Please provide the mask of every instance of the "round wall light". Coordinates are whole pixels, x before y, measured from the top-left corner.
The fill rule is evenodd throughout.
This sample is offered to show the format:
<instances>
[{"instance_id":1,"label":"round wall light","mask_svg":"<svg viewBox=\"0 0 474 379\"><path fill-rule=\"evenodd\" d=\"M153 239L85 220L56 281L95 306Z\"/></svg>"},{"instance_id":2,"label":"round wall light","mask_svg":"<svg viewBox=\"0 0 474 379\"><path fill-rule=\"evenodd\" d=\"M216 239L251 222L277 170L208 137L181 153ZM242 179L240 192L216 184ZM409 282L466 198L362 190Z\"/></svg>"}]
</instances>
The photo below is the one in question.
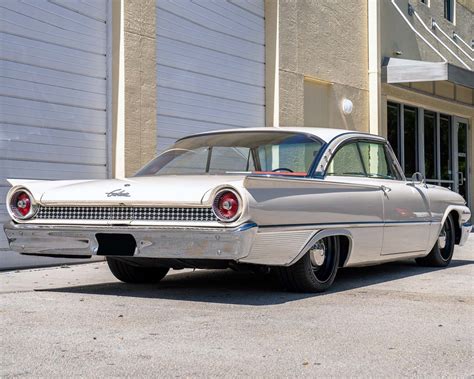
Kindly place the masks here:
<instances>
[{"instance_id":1,"label":"round wall light","mask_svg":"<svg viewBox=\"0 0 474 379\"><path fill-rule=\"evenodd\" d=\"M345 98L345 99L342 100L342 109L344 114L351 114L353 110L353 102L350 100Z\"/></svg>"}]
</instances>

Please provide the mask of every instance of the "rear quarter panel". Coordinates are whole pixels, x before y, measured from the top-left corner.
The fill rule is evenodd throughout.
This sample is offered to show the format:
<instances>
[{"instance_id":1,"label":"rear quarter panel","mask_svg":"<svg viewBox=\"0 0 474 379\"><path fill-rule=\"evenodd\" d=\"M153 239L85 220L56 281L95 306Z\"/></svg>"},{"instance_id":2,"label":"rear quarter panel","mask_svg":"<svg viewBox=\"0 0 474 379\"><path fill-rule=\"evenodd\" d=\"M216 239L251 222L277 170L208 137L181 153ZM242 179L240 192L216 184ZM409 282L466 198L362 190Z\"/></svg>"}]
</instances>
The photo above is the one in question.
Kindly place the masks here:
<instances>
[{"instance_id":1,"label":"rear quarter panel","mask_svg":"<svg viewBox=\"0 0 474 379\"><path fill-rule=\"evenodd\" d=\"M259 226L258 238L262 238L262 249L272 255L296 254L291 251L292 242L302 230L306 230L308 238L324 230L333 232L338 235L344 232L350 238L351 246L350 256L345 265L351 265L377 261L380 257L383 234L383 194L379 186L367 185L356 183L329 181L322 179L296 179L261 177L248 177L243 184L248 193L248 206L249 218Z\"/></svg>"}]
</instances>

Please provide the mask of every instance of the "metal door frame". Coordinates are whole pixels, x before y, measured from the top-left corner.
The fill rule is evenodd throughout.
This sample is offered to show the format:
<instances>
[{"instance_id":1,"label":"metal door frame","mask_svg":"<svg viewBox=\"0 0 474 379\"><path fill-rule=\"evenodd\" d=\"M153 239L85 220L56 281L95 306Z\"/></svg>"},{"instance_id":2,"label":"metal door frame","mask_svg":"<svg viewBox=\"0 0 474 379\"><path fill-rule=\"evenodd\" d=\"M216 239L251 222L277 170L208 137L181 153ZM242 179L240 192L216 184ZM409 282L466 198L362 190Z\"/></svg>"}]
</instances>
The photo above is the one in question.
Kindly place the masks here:
<instances>
[{"instance_id":1,"label":"metal door frame","mask_svg":"<svg viewBox=\"0 0 474 379\"><path fill-rule=\"evenodd\" d=\"M469 143L471 139L471 128L468 119L462 117L454 116L452 118L452 138L455 143L453 143L453 149L452 153L453 157L453 173L458 173L453 177L454 181L454 191L458 192L459 188L458 155L458 124L461 123L466 124L467 128L466 132L467 132L466 140L467 148L466 155L467 173L465 179L466 191L467 197L466 200L470 208L472 204L472 185L470 176L472 168L471 165L472 148Z\"/></svg>"}]
</instances>

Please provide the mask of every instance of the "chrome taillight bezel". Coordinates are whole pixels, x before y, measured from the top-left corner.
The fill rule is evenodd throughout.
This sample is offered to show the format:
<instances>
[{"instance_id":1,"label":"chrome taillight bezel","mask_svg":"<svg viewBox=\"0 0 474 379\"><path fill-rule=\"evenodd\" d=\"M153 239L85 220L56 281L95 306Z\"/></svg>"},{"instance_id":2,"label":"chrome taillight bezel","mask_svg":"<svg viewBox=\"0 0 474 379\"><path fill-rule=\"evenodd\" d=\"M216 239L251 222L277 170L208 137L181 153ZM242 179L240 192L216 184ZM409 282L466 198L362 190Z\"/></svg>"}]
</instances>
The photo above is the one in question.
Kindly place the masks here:
<instances>
[{"instance_id":1,"label":"chrome taillight bezel","mask_svg":"<svg viewBox=\"0 0 474 379\"><path fill-rule=\"evenodd\" d=\"M241 217L242 213L243 205L242 199L240 195L237 191L229 187L225 187L220 189L214 194L214 198L212 204L212 210L214 214L219 221L223 223L231 223L237 220ZM231 218L225 218L220 215L218 208L218 204L221 197L228 192L232 193L236 198L238 202L238 208L235 215Z\"/></svg>"},{"instance_id":2,"label":"chrome taillight bezel","mask_svg":"<svg viewBox=\"0 0 474 379\"><path fill-rule=\"evenodd\" d=\"M7 209L10 216L13 220L22 221L28 220L34 217L37 213L39 208L38 205L30 191L22 187L14 188L9 192L7 200ZM25 215L21 214L16 206L17 200L21 193L25 193L29 197L30 201L30 208L29 212Z\"/></svg>"}]
</instances>

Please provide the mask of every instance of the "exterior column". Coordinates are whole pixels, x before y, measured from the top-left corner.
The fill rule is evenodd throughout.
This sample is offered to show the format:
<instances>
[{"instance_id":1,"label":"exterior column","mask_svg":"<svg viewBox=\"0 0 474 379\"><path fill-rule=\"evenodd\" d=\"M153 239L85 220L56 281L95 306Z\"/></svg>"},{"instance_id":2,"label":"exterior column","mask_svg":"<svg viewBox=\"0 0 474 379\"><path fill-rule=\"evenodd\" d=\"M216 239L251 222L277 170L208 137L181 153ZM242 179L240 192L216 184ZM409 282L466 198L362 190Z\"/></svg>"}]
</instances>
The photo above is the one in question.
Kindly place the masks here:
<instances>
[{"instance_id":1,"label":"exterior column","mask_svg":"<svg viewBox=\"0 0 474 379\"><path fill-rule=\"evenodd\" d=\"M123 7L124 23L124 30L125 106L125 174L130 176L151 159L156 154L156 115L156 5L154 0L126 0Z\"/></svg>"},{"instance_id":2,"label":"exterior column","mask_svg":"<svg viewBox=\"0 0 474 379\"><path fill-rule=\"evenodd\" d=\"M265 126L274 127L279 127L279 72L279 0L265 0L265 104L266 102Z\"/></svg>"},{"instance_id":3,"label":"exterior column","mask_svg":"<svg viewBox=\"0 0 474 379\"><path fill-rule=\"evenodd\" d=\"M112 4L113 22L112 32L113 36L112 68L112 106L113 114L112 118L113 130L113 177L119 177L130 176L152 158L156 152L156 5L154 0L114 0Z\"/></svg>"},{"instance_id":4,"label":"exterior column","mask_svg":"<svg viewBox=\"0 0 474 379\"><path fill-rule=\"evenodd\" d=\"M381 128L382 124L381 115L381 55L380 32L380 5L379 0L368 0L368 38L369 68L368 72L369 80L369 132L373 134L381 134Z\"/></svg>"}]
</instances>

